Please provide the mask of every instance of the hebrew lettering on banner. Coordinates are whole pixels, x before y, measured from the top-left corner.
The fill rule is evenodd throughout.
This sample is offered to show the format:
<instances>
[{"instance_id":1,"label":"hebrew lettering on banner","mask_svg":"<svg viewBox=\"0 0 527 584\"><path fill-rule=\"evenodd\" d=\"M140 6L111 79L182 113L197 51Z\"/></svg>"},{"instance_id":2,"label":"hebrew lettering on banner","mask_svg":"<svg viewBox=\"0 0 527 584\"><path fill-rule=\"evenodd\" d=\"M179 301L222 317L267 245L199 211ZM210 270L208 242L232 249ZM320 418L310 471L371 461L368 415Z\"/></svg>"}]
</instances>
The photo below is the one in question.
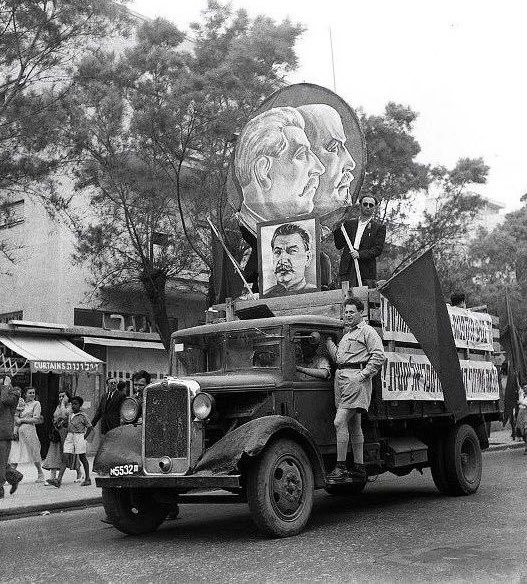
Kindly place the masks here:
<instances>
[{"instance_id":1,"label":"hebrew lettering on banner","mask_svg":"<svg viewBox=\"0 0 527 584\"><path fill-rule=\"evenodd\" d=\"M493 340L492 318L489 314L470 311L469 309L464 309L447 305L456 347L489 351L494 351ZM402 318L393 306L381 294L381 315L383 334L383 340L392 340L402 342L417 343L416 339Z\"/></svg>"},{"instance_id":2,"label":"hebrew lettering on banner","mask_svg":"<svg viewBox=\"0 0 527 584\"><path fill-rule=\"evenodd\" d=\"M435 370L426 356L402 353L386 352L386 360L382 370L382 399L388 401L404 400L423 401L443 401L444 399L440 383ZM499 386L497 370L491 362L481 361L460 360L461 370L467 398L470 401L499 399Z\"/></svg>"}]
</instances>

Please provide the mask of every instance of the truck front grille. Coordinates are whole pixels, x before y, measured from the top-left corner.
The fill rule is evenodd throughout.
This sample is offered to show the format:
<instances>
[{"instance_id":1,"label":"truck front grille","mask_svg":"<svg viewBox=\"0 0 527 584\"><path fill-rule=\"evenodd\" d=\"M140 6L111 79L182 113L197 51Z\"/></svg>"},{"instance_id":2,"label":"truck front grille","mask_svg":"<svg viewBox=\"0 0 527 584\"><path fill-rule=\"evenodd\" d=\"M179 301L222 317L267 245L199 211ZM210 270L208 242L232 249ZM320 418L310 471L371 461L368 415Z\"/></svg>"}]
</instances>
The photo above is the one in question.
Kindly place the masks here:
<instances>
[{"instance_id":1,"label":"truck front grille","mask_svg":"<svg viewBox=\"0 0 527 584\"><path fill-rule=\"evenodd\" d=\"M145 409L143 419L145 471L149 473L164 474L160 469L159 461L163 458L170 458L173 462L172 473L181 473L187 471L189 464L189 425L190 421L189 400L189 390L185 385L172 383L160 382L151 385L145 389Z\"/></svg>"}]
</instances>

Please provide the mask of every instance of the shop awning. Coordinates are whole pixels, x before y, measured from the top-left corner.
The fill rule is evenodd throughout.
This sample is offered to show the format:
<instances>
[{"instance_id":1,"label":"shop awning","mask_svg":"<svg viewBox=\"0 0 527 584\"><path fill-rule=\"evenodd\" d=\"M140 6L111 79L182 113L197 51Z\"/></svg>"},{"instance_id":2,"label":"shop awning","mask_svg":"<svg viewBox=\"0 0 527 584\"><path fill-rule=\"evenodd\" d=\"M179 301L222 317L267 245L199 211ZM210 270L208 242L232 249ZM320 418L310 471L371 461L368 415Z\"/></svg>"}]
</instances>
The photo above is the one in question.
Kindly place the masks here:
<instances>
[{"instance_id":1,"label":"shop awning","mask_svg":"<svg viewBox=\"0 0 527 584\"><path fill-rule=\"evenodd\" d=\"M112 347L124 347L142 349L147 349L166 350L163 344L159 342L153 342L122 339L118 339L95 337L83 337L84 344L102 345Z\"/></svg>"},{"instance_id":2,"label":"shop awning","mask_svg":"<svg viewBox=\"0 0 527 584\"><path fill-rule=\"evenodd\" d=\"M102 361L88 354L65 339L34 336L19 336L13 337L0 335L0 342L17 354L28 360L32 372L72 373L76 372L95 373L102 373Z\"/></svg>"}]
</instances>

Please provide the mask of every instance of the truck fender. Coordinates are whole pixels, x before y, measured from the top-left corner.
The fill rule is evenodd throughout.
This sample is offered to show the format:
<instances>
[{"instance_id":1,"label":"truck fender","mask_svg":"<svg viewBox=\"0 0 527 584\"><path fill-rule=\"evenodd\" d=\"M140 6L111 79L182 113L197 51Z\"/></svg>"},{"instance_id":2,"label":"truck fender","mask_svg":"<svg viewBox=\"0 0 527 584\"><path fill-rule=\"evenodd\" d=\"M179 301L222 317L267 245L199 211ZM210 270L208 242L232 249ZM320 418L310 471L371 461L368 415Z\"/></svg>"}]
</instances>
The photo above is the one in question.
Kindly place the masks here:
<instances>
[{"instance_id":1,"label":"truck fender","mask_svg":"<svg viewBox=\"0 0 527 584\"><path fill-rule=\"evenodd\" d=\"M128 424L111 430L104 435L95 457L93 464L93 470L100 475L108 475L110 467L118 465L137 464L142 469L142 428L140 424L136 426Z\"/></svg>"},{"instance_id":2,"label":"truck fender","mask_svg":"<svg viewBox=\"0 0 527 584\"><path fill-rule=\"evenodd\" d=\"M322 458L305 427L293 418L279 415L270 415L251 420L230 432L213 445L206 451L198 462L194 470L196 474L204 473L225 474L236 472L243 472L244 464L262 453L270 441L282 436L290 438L298 442L304 449L311 463L314 475L316 487L323 487L325 483L325 472Z\"/></svg>"}]
</instances>

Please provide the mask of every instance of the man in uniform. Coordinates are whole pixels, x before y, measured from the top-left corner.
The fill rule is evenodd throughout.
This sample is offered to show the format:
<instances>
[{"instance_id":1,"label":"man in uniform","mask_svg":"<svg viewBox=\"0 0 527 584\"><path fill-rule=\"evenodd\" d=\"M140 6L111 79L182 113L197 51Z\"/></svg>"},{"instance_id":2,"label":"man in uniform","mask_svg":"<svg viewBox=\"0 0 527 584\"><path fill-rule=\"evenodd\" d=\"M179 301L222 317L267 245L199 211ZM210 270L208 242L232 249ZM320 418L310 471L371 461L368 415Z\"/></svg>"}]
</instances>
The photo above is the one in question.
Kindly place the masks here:
<instances>
[{"instance_id":1,"label":"man in uniform","mask_svg":"<svg viewBox=\"0 0 527 584\"><path fill-rule=\"evenodd\" d=\"M344 320L346 332L337 346L330 337L326 341L328 352L337 365L334 384L337 413L334 422L337 438L337 466L328 476L328 480L338 482L350 477L358 481L365 481L367 477L364 464L363 451L364 439L361 426L361 412L368 410L371 401L372 385L372 378L380 369L385 359L382 341L375 329L363 321L362 312L364 308L362 301L356 298L348 298L344 303ZM349 474L346 465L347 449L351 439L354 462L354 469Z\"/></svg>"}]
</instances>

